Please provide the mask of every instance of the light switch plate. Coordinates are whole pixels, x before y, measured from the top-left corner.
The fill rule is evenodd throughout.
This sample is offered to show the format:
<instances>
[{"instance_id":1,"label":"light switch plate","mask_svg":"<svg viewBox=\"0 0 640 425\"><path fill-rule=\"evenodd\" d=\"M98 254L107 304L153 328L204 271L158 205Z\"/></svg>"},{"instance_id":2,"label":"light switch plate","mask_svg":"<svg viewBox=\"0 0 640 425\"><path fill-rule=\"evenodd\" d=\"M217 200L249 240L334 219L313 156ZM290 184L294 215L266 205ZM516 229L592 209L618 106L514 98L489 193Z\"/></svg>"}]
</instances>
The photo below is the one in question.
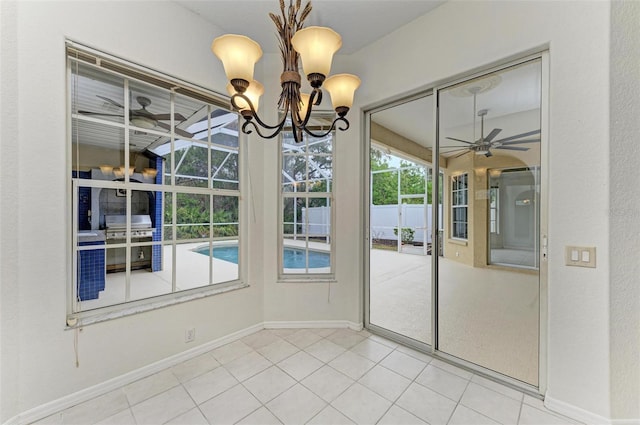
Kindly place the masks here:
<instances>
[{"instance_id":1,"label":"light switch plate","mask_svg":"<svg viewBox=\"0 0 640 425\"><path fill-rule=\"evenodd\" d=\"M568 266L572 266L592 268L596 267L596 247L565 246L565 264Z\"/></svg>"}]
</instances>

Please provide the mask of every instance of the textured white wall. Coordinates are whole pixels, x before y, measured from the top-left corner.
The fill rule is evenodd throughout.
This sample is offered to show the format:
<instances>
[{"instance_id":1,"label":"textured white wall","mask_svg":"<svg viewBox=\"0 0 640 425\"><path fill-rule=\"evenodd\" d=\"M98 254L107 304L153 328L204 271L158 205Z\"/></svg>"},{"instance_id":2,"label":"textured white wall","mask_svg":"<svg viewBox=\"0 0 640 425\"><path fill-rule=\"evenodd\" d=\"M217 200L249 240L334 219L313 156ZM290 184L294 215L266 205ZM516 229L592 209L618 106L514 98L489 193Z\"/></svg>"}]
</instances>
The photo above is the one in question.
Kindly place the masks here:
<instances>
[{"instance_id":1,"label":"textured white wall","mask_svg":"<svg viewBox=\"0 0 640 425\"><path fill-rule=\"evenodd\" d=\"M348 115L352 127L348 132L337 132L335 146L334 174L336 181L334 188L336 214L335 227L336 263L335 283L287 283L277 282L277 239L279 226L277 216L280 206L278 199L280 172L277 168L278 154L278 140L249 140L263 149L265 165L262 186L264 195L263 224L265 231L263 235L265 298L265 321L347 320L358 323L362 322L362 303L359 298L362 266L359 257L361 250L361 198L359 190L360 170L360 153L359 114L357 108ZM279 94L279 79L282 67L279 55L266 55L262 60L265 89L265 95L261 102L261 113L270 124L276 121L275 108ZM333 59L332 74L351 71L343 64L344 59L338 56ZM331 110L330 97L326 94L320 109Z\"/></svg>"},{"instance_id":2,"label":"textured white wall","mask_svg":"<svg viewBox=\"0 0 640 425\"><path fill-rule=\"evenodd\" d=\"M18 376L19 354L18 350L20 337L18 326L19 307L17 282L18 278L18 267L7 266L17 262L17 233L12 230L18 227L19 217L15 212L15 207L18 203L20 187L18 176L18 164L14 159L18 150L18 143L13 143L18 126L18 89L16 83L18 69L17 10L16 3L2 2L0 6L0 139L0 222L0 394L0 423L18 413Z\"/></svg>"},{"instance_id":3,"label":"textured white wall","mask_svg":"<svg viewBox=\"0 0 640 425\"><path fill-rule=\"evenodd\" d=\"M611 352L611 364L612 417L619 419L634 419L640 424L640 262L638 258L640 251L640 56L640 2L628 1L616 1L611 3L611 31L610 156L610 215L610 234L611 266L610 270Z\"/></svg>"},{"instance_id":4,"label":"textured white wall","mask_svg":"<svg viewBox=\"0 0 640 425\"><path fill-rule=\"evenodd\" d=\"M571 407L605 417L609 417L609 316L608 285L609 279L608 192L609 152L608 148L609 62L609 4L605 2L509 2L480 1L476 2L449 2L353 55L350 59L364 83L357 97L358 107L374 103L400 93L431 85L450 77L540 46L548 45L550 54L549 157L548 168L550 184L549 205L549 292L548 379L547 396ZM569 244L597 246L597 269L572 268L564 266L564 246ZM355 164L359 159L354 157L343 159Z\"/></svg>"},{"instance_id":5,"label":"textured white wall","mask_svg":"<svg viewBox=\"0 0 640 425\"><path fill-rule=\"evenodd\" d=\"M73 332L64 330L66 293L70 272L67 239L71 232L67 224L69 215L66 110L65 37L69 38L200 85L223 92L225 80L222 68L209 49L211 40L222 32L173 2L59 2L28 2L2 2L3 60L5 56L5 33L13 27L16 46L7 46L7 58L16 62L15 70L8 66L8 75L3 74L2 83L16 99L8 106L3 91L2 116L12 122L2 126L2 296L2 353L2 386L2 422L18 413L165 358L194 346L183 342L185 328L196 327L197 345L262 322L262 289L259 283L245 289L86 327L79 335L80 368L74 366Z\"/></svg>"}]
</instances>

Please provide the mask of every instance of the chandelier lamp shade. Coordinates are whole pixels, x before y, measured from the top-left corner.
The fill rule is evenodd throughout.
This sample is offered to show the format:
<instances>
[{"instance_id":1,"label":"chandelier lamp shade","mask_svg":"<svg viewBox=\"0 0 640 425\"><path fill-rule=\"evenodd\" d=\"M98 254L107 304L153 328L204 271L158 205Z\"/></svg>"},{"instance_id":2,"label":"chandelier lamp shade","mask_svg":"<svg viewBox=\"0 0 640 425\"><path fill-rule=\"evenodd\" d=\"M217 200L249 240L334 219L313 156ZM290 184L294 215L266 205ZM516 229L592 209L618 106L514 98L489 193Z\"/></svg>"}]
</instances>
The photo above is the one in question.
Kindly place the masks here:
<instances>
[{"instance_id":1,"label":"chandelier lamp shade","mask_svg":"<svg viewBox=\"0 0 640 425\"><path fill-rule=\"evenodd\" d=\"M264 86L254 79L254 66L263 54L259 44L246 36L229 34L218 37L213 42L211 48L214 54L222 61L228 81L227 90L231 98L231 106L242 115L245 121L241 128L244 133L249 134L255 130L262 138L273 138L290 125L296 142L302 141L303 133L316 137L324 137L336 128L343 131L350 128L346 116L353 103L354 93L360 84L360 80L356 75L347 74L329 75L334 54L342 45L341 36L330 28L314 26L303 28L304 21L312 9L310 1L301 11L301 0L291 0L287 11L284 0L280 0L281 16L269 14L276 27L283 61L283 70L280 79L282 89L278 105L282 113L280 121L274 125L270 125L261 120L257 114L260 96L264 93ZM313 107L322 104L322 85L330 94L333 107L337 115L327 132L315 133L308 126ZM310 94L300 93L301 81L299 62L312 89Z\"/></svg>"}]
</instances>

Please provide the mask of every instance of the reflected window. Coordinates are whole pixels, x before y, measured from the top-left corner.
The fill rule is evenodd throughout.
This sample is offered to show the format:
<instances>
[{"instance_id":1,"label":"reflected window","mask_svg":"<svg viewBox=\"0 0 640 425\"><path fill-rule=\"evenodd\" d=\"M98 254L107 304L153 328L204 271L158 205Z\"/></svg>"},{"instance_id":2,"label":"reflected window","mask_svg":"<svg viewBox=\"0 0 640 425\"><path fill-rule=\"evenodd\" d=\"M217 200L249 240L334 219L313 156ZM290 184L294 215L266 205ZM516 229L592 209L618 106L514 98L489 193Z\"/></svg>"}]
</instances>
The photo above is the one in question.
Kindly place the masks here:
<instances>
[{"instance_id":1,"label":"reflected window","mask_svg":"<svg viewBox=\"0 0 640 425\"><path fill-rule=\"evenodd\" d=\"M453 176L451 180L451 216L452 232L451 237L457 239L468 239L468 174L464 174Z\"/></svg>"}]
</instances>

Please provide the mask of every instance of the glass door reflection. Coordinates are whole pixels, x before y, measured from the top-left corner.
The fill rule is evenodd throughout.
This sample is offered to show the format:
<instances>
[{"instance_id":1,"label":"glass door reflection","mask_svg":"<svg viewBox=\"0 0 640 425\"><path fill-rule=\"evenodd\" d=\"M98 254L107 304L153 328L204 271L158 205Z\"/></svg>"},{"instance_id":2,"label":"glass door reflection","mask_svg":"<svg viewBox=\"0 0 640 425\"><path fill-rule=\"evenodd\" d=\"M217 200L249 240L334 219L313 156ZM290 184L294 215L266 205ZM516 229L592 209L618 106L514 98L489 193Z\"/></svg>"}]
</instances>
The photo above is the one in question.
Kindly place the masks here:
<instances>
[{"instance_id":1,"label":"glass door reflection","mask_svg":"<svg viewBox=\"0 0 640 425\"><path fill-rule=\"evenodd\" d=\"M440 198L442 204L443 252L437 263L438 307L437 327L438 333L437 350L534 386L538 384L539 304L540 165L541 93L541 60L533 60L439 90L438 104L440 170L444 175Z\"/></svg>"},{"instance_id":2,"label":"glass door reflection","mask_svg":"<svg viewBox=\"0 0 640 425\"><path fill-rule=\"evenodd\" d=\"M416 99L395 105L371 114L370 185L369 315L368 324L425 345L431 343L431 249L432 245L431 212L432 192L433 96L423 96Z\"/></svg>"}]
</instances>

